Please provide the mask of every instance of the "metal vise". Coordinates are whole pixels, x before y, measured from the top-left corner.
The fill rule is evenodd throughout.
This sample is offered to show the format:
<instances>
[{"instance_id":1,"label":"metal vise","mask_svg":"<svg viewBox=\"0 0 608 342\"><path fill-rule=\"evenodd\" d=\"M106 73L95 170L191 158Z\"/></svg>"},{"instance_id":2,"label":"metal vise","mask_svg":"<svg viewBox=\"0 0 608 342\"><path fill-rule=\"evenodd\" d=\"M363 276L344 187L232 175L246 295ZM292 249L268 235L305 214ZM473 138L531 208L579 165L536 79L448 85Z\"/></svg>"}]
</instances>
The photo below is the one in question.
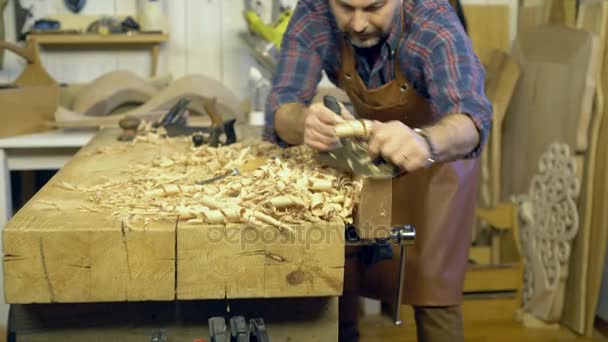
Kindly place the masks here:
<instances>
[{"instance_id":1,"label":"metal vise","mask_svg":"<svg viewBox=\"0 0 608 342\"><path fill-rule=\"evenodd\" d=\"M381 247L391 248L391 243L394 243L400 246L401 251L397 290L395 296L393 319L394 325L401 325L402 321L400 315L400 308L402 300L403 281L405 269L407 252L407 247L413 245L416 237L416 231L414 227L410 225L399 226L391 228L388 238L361 239L357 232L357 227L350 225L346 227L346 238L345 243L349 246L356 246L377 245Z\"/></svg>"},{"instance_id":2,"label":"metal vise","mask_svg":"<svg viewBox=\"0 0 608 342\"><path fill-rule=\"evenodd\" d=\"M356 246L375 245L380 253L371 263L381 260L392 259L392 242L400 246L401 252L397 291L395 298L393 318L395 325L401 325L400 308L402 297L403 281L405 270L407 250L407 246L412 246L416 238L416 230L412 225L392 226L392 179L379 179L363 178L359 203L354 218L354 224L346 228L346 244Z\"/></svg>"}]
</instances>

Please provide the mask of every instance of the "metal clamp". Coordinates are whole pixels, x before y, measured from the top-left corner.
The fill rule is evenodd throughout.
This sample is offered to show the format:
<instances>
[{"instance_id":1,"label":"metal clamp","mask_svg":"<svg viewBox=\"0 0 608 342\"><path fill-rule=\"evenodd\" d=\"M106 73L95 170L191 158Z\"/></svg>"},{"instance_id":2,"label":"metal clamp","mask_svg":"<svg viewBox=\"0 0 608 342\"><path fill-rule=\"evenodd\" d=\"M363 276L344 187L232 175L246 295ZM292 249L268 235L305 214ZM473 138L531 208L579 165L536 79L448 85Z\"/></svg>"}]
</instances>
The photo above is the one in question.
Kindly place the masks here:
<instances>
[{"instance_id":1,"label":"metal clamp","mask_svg":"<svg viewBox=\"0 0 608 342\"><path fill-rule=\"evenodd\" d=\"M209 317L209 324L210 342L224 342L228 341L233 342L247 342L251 341L256 342L270 342L269 338L263 318L251 318L248 324L246 320L243 316L234 316L229 319L229 326L226 325L226 320L223 316Z\"/></svg>"},{"instance_id":2,"label":"metal clamp","mask_svg":"<svg viewBox=\"0 0 608 342\"><path fill-rule=\"evenodd\" d=\"M251 334L253 338L252 341L259 342L270 342L269 338L264 321L262 318L252 318L249 323L250 329Z\"/></svg>"},{"instance_id":3,"label":"metal clamp","mask_svg":"<svg viewBox=\"0 0 608 342\"><path fill-rule=\"evenodd\" d=\"M150 337L150 342L166 342L167 340L167 333L165 329L158 329L153 332Z\"/></svg>"},{"instance_id":4,"label":"metal clamp","mask_svg":"<svg viewBox=\"0 0 608 342\"><path fill-rule=\"evenodd\" d=\"M232 338L231 342L250 342L250 333L248 324L243 316L232 316L229 321L231 334Z\"/></svg>"},{"instance_id":5,"label":"metal clamp","mask_svg":"<svg viewBox=\"0 0 608 342\"><path fill-rule=\"evenodd\" d=\"M208 321L209 325L209 329L211 342L226 342L226 336L227 329L224 317L216 316L218 317L211 317Z\"/></svg>"},{"instance_id":6,"label":"metal clamp","mask_svg":"<svg viewBox=\"0 0 608 342\"><path fill-rule=\"evenodd\" d=\"M403 322L400 317L400 308L402 300L403 284L406 262L407 250L407 246L411 246L414 244L416 236L416 231L414 227L410 225L404 225L391 228L388 238L368 239L361 239L356 233L356 228L353 226L348 226L346 230L346 244L350 246L381 245L385 245L389 243L395 243L399 245L401 250L400 263L397 290L395 294L394 310L393 315L393 321L395 325L402 325Z\"/></svg>"},{"instance_id":7,"label":"metal clamp","mask_svg":"<svg viewBox=\"0 0 608 342\"><path fill-rule=\"evenodd\" d=\"M346 245L353 246L376 245L381 245L391 243L397 243L395 244L410 246L414 244L416 235L416 231L414 227L410 225L406 225L393 227L389 233L389 237L387 238L363 239L359 237L355 226L351 225L347 225L345 230L346 236Z\"/></svg>"}]
</instances>

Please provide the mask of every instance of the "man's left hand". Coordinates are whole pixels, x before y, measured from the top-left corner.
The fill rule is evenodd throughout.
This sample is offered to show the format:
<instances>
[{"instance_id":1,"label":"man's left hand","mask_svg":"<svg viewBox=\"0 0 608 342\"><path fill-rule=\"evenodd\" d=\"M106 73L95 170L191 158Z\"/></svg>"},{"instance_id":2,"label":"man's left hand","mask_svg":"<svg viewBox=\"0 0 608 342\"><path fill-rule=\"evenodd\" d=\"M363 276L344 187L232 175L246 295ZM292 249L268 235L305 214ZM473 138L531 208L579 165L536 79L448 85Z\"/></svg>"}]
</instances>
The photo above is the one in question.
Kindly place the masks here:
<instances>
[{"instance_id":1,"label":"man's left hand","mask_svg":"<svg viewBox=\"0 0 608 342\"><path fill-rule=\"evenodd\" d=\"M369 144L369 148L370 156L374 159L380 155L387 161L392 163L406 172L412 172L429 166L429 159L431 155L429 148L425 140L411 128L399 121L391 121L385 123L374 121L372 126Z\"/></svg>"}]
</instances>

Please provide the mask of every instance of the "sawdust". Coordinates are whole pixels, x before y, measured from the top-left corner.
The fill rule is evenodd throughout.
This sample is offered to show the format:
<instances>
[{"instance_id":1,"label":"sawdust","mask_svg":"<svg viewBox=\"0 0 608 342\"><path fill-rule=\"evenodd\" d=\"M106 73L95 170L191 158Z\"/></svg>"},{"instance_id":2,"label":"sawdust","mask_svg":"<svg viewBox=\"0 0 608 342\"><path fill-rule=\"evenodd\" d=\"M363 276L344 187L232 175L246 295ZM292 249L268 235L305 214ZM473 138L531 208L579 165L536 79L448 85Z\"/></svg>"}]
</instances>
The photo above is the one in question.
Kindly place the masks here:
<instances>
[{"instance_id":1,"label":"sawdust","mask_svg":"<svg viewBox=\"0 0 608 342\"><path fill-rule=\"evenodd\" d=\"M269 143L257 141L237 143L228 146L212 147L205 145L190 148L186 153L175 153L131 166L122 172L127 177L118 177L94 186L86 186L61 182L56 185L67 190L85 193L88 202L79 209L90 213L110 209L113 215L121 219L128 229L146 229L151 222L170 217L193 224L221 224L242 222L260 225L270 225L283 232L293 232L292 227L304 223L340 220L346 223L352 223L352 213L360 190L361 184L349 175L322 166L313 159L313 151L304 146L283 149ZM183 143L190 138L168 138L155 132L137 135L134 141L126 144L151 144L158 145ZM258 158L266 158L265 162L255 170L228 176L209 184L199 185L199 181L226 173ZM115 144L91 152L107 154L124 153L124 144Z\"/></svg>"}]
</instances>

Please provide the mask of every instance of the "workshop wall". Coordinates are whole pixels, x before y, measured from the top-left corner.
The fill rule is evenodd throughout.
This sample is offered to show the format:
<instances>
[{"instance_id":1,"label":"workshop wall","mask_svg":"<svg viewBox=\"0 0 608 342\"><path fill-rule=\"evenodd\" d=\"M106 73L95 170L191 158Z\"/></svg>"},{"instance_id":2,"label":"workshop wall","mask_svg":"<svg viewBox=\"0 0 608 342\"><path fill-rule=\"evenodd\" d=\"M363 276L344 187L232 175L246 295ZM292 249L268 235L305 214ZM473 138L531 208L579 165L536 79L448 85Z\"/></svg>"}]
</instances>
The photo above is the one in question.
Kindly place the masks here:
<instances>
[{"instance_id":1,"label":"workshop wall","mask_svg":"<svg viewBox=\"0 0 608 342\"><path fill-rule=\"evenodd\" d=\"M249 56L247 48L238 37L238 33L246 28L242 15L244 0L172 0L163 2L168 17L170 41L162 47L159 65L159 75L171 73L175 78L186 74L201 73L222 81L241 98L247 97L247 78L249 67L255 62ZM147 50L124 51L108 50L80 51L47 50L43 52L42 58L46 68L61 83L78 83L87 82L107 72L118 69L126 69L148 77L150 68L150 54ZM86 6L80 14L87 15L136 15L136 0L88 0ZM69 13L62 0L20 0L24 6L33 6L38 16L50 14ZM8 82L14 79L24 63L11 53L6 53L5 68L0 71L0 83ZM464 4L509 4L512 9L511 39L515 35L516 10L517 0L463 0ZM15 42L14 0L10 0L4 13L7 39ZM283 3L295 4L298 0L289 0Z\"/></svg>"},{"instance_id":2,"label":"workshop wall","mask_svg":"<svg viewBox=\"0 0 608 342\"><path fill-rule=\"evenodd\" d=\"M246 27L241 15L244 1L236 0L223 1L217 0L202 1L198 0L174 0L164 2L169 22L169 33L172 40L163 46L159 63L159 74L171 73L175 77L193 73L201 73L223 81L237 93L245 94L247 82L243 75L247 75L248 67L251 62L244 45L239 42L237 34ZM59 82L70 83L87 82L107 72L118 69L127 69L147 77L150 69L150 54L146 51L105 51L101 50L89 51L54 51L43 51L43 62L48 70ZM136 15L136 0L89 0L81 14L86 15ZM33 4L38 15L69 13L61 0L49 0L25 1L21 4ZM23 62L11 53L7 53L6 58L5 69L0 71L0 82L7 82L13 79L19 71ZM4 14L8 40L15 41L14 0L10 0Z\"/></svg>"}]
</instances>

